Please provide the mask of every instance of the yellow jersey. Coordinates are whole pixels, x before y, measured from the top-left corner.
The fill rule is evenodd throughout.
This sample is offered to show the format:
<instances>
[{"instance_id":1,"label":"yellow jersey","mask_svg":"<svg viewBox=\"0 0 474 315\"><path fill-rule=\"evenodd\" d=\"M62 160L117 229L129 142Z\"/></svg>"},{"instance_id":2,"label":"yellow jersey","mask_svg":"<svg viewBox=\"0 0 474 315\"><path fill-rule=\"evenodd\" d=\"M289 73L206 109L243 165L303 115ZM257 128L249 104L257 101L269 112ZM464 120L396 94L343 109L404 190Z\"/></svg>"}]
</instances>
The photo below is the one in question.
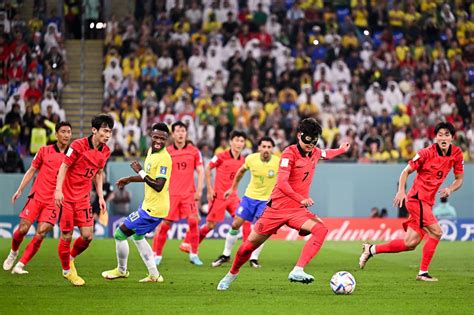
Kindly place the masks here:
<instances>
[{"instance_id":1,"label":"yellow jersey","mask_svg":"<svg viewBox=\"0 0 474 315\"><path fill-rule=\"evenodd\" d=\"M157 152L152 153L151 147L148 151L144 166L144 170L147 174L149 176L154 179L161 178L165 178L166 180L165 184L161 192L158 192L145 183L144 186L144 199L142 205L142 209L148 212L149 216L162 218L167 216L170 208L169 186L172 167L172 160L170 155L165 148Z\"/></svg>"},{"instance_id":2,"label":"yellow jersey","mask_svg":"<svg viewBox=\"0 0 474 315\"><path fill-rule=\"evenodd\" d=\"M276 184L278 168L279 168L280 158L272 154L270 160L264 163L261 159L260 153L254 153L247 156L245 160L244 167L246 170L250 170L251 176L250 182L245 192L245 196L257 200L268 200L275 185Z\"/></svg>"}]
</instances>

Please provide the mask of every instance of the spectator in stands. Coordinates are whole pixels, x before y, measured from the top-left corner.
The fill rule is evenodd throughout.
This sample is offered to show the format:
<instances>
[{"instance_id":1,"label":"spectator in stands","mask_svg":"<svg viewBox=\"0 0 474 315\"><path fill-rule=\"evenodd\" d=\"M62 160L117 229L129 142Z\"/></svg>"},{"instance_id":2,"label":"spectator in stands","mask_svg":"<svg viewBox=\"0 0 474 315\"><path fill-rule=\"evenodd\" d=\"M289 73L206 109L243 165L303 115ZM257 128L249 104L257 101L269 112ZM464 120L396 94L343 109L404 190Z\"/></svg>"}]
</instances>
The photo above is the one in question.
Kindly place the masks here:
<instances>
[{"instance_id":1,"label":"spectator in stands","mask_svg":"<svg viewBox=\"0 0 474 315\"><path fill-rule=\"evenodd\" d=\"M115 215L126 216L130 213L130 207L131 193L124 187L126 186L122 186L115 190L113 196L111 200L113 207L112 207L114 216Z\"/></svg>"}]
</instances>

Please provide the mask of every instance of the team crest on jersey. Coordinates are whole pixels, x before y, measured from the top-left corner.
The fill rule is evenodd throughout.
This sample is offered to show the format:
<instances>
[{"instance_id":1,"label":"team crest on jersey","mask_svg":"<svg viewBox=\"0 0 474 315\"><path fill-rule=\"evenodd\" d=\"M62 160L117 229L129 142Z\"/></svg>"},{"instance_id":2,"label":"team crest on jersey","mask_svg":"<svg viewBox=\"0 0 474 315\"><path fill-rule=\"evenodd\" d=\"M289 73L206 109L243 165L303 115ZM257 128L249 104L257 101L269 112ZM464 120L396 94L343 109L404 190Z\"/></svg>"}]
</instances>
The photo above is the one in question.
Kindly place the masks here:
<instances>
[{"instance_id":1,"label":"team crest on jersey","mask_svg":"<svg viewBox=\"0 0 474 315\"><path fill-rule=\"evenodd\" d=\"M268 177L272 178L273 176L274 178L275 172L273 170L269 170L268 173Z\"/></svg>"},{"instance_id":2,"label":"team crest on jersey","mask_svg":"<svg viewBox=\"0 0 474 315\"><path fill-rule=\"evenodd\" d=\"M163 166L161 166L160 169L160 174L165 175L167 171L167 167Z\"/></svg>"},{"instance_id":3,"label":"team crest on jersey","mask_svg":"<svg viewBox=\"0 0 474 315\"><path fill-rule=\"evenodd\" d=\"M147 174L148 173L149 173L151 169L151 165L149 162L146 167Z\"/></svg>"}]
</instances>

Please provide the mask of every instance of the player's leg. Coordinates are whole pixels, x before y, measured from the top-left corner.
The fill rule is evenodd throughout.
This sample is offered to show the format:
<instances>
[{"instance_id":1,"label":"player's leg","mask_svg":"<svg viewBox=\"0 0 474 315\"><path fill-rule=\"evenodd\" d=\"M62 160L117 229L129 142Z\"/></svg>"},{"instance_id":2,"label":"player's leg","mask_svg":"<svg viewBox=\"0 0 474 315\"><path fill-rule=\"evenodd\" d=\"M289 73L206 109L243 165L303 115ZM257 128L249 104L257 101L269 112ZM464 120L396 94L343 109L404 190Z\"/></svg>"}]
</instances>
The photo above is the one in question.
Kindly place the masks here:
<instances>
[{"instance_id":1,"label":"player's leg","mask_svg":"<svg viewBox=\"0 0 474 315\"><path fill-rule=\"evenodd\" d=\"M133 234L132 238L140 254L140 255L148 270L149 275L145 278L140 280L140 282L163 282L164 280L162 276L159 272L155 263L152 249L150 245L145 238L145 235Z\"/></svg>"},{"instance_id":2,"label":"player's leg","mask_svg":"<svg viewBox=\"0 0 474 315\"><path fill-rule=\"evenodd\" d=\"M74 215L74 221L75 225L79 227L80 233L80 237L77 238L74 243L71 252L71 261L74 261L76 257L88 248L93 239L94 235L94 217L92 213L92 206L87 202L83 204L76 204Z\"/></svg>"},{"instance_id":3,"label":"player's leg","mask_svg":"<svg viewBox=\"0 0 474 315\"><path fill-rule=\"evenodd\" d=\"M7 271L13 267L15 261L18 256L19 248L25 236L28 232L32 224L28 219L21 218L19 226L17 230L13 234L12 243L10 251L7 257L3 263L3 269Z\"/></svg>"},{"instance_id":4,"label":"player's leg","mask_svg":"<svg viewBox=\"0 0 474 315\"><path fill-rule=\"evenodd\" d=\"M436 250L438 244L442 236L442 229L438 223L434 223L425 227L425 231L427 232L428 236L426 241L423 247L422 254L422 258L420 266L420 270L418 275L416 278L417 280L433 282L439 279L430 276L428 272L429 266Z\"/></svg>"},{"instance_id":5,"label":"player's leg","mask_svg":"<svg viewBox=\"0 0 474 315\"><path fill-rule=\"evenodd\" d=\"M157 230L153 239L153 249L155 260L156 265L160 265L162 258L162 252L167 239L167 234L172 224L172 221L168 220L163 220L162 222L157 229Z\"/></svg>"},{"instance_id":6,"label":"player's leg","mask_svg":"<svg viewBox=\"0 0 474 315\"><path fill-rule=\"evenodd\" d=\"M188 231L187 235L189 236L190 250L189 257L190 261L193 265L200 266L204 265L198 255L198 251L200 239L199 234L199 213L196 201L194 200L194 196L190 194L182 203L180 209L180 217L187 218L188 226Z\"/></svg>"},{"instance_id":7,"label":"player's leg","mask_svg":"<svg viewBox=\"0 0 474 315\"><path fill-rule=\"evenodd\" d=\"M264 244L260 245L257 249L253 251L249 261L250 266L254 268L261 268L261 266L258 260L259 260L260 254L264 246ZM253 218L248 221L253 222L254 222L262 215L264 210L266 206L267 201L257 201L254 207L255 211L253 214Z\"/></svg>"},{"instance_id":8,"label":"player's leg","mask_svg":"<svg viewBox=\"0 0 474 315\"><path fill-rule=\"evenodd\" d=\"M217 259L212 262L212 267L216 267L220 266L225 263L230 261L230 257L234 246L238 238L239 231L245 220L237 214L232 223L231 228L227 234L225 242L224 249L222 253Z\"/></svg>"},{"instance_id":9,"label":"player's leg","mask_svg":"<svg viewBox=\"0 0 474 315\"><path fill-rule=\"evenodd\" d=\"M114 237L116 245L117 268L109 270L102 272L102 276L106 279L111 280L121 278L127 278L129 275L129 270L128 272L127 267L129 252L129 245L127 239L135 233L133 230L129 229L126 225L127 219L115 230Z\"/></svg>"}]
</instances>

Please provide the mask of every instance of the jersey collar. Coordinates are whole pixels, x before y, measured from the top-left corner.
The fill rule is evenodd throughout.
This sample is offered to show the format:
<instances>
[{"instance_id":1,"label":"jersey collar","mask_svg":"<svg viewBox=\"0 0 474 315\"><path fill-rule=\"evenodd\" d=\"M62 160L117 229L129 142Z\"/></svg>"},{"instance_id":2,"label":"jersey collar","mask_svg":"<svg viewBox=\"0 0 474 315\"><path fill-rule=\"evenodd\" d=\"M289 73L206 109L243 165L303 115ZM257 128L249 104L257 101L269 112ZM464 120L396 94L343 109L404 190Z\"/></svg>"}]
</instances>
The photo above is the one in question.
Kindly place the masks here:
<instances>
[{"instance_id":1,"label":"jersey collar","mask_svg":"<svg viewBox=\"0 0 474 315\"><path fill-rule=\"evenodd\" d=\"M232 159L233 158L234 160L234 156L231 149L229 149L229 153ZM239 160L241 159L241 154L238 154L240 155L236 158Z\"/></svg>"},{"instance_id":2,"label":"jersey collar","mask_svg":"<svg viewBox=\"0 0 474 315\"><path fill-rule=\"evenodd\" d=\"M436 149L438 153L439 156L444 156L443 153L443 152L438 143L436 143ZM452 145L450 145L446 154L446 156L451 156L452 149Z\"/></svg>"},{"instance_id":3,"label":"jersey collar","mask_svg":"<svg viewBox=\"0 0 474 315\"><path fill-rule=\"evenodd\" d=\"M188 147L188 143L186 140L185 144L182 149L186 149L187 145ZM173 145L173 146L175 150L180 150L175 144L174 142Z\"/></svg>"},{"instance_id":4,"label":"jersey collar","mask_svg":"<svg viewBox=\"0 0 474 315\"><path fill-rule=\"evenodd\" d=\"M312 156L312 152L305 152L302 147L301 147L299 143L297 143L297 148L302 157L308 157L306 156L310 157Z\"/></svg>"},{"instance_id":5,"label":"jersey collar","mask_svg":"<svg viewBox=\"0 0 474 315\"><path fill-rule=\"evenodd\" d=\"M94 150L94 146L92 140L92 135L91 135L87 138L88 140L89 148L93 150ZM102 151L103 147L103 146L104 145L100 144L97 149L99 150L97 151Z\"/></svg>"},{"instance_id":6,"label":"jersey collar","mask_svg":"<svg viewBox=\"0 0 474 315\"><path fill-rule=\"evenodd\" d=\"M61 152L57 144L57 141L53 146L55 151L58 153L62 153ZM64 152L67 152L69 148L69 144L65 149Z\"/></svg>"}]
</instances>

